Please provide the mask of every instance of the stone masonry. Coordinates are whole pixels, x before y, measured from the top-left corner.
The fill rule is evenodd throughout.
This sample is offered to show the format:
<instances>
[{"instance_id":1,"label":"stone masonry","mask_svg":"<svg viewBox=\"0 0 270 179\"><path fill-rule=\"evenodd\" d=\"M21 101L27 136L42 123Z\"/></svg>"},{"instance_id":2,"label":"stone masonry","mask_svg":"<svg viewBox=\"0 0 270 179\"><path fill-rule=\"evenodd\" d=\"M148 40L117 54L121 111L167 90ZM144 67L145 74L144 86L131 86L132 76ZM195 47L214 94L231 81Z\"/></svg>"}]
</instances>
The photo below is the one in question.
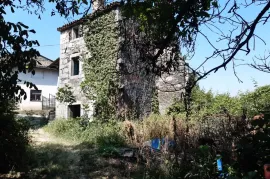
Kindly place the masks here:
<instances>
[{"instance_id":1,"label":"stone masonry","mask_svg":"<svg viewBox=\"0 0 270 179\"><path fill-rule=\"evenodd\" d=\"M186 78L184 74L185 70L182 66L174 72L169 74L164 74L159 78L152 74L146 73L145 70L141 70L145 64L140 59L140 53L134 49L130 50L127 54L127 50L124 49L119 53L117 61L119 70L121 75L119 89L122 93L119 97L119 101L118 106L119 112L129 106L127 104L132 102L132 107L136 108L137 116L138 118L142 118L151 113L151 105L154 89L158 90L159 109L161 114L165 113L167 108L172 104L175 98L181 98L183 85L185 84ZM93 113L93 101L89 101L84 95L79 84L84 80L83 63L83 58L91 54L87 49L83 37L83 20L76 20L57 29L60 31L60 52L59 75L58 86L59 88L63 87L67 84L72 87L76 102L72 105L77 104L81 105L81 115L85 114L90 117ZM70 117L68 112L69 108L67 104L57 102L56 109L56 118L66 118ZM74 76L72 73L72 59L75 57L79 57L79 74ZM115 12L116 16L116 24L121 17L119 11L120 4L115 3L108 6ZM85 111L82 107L83 104L87 104L90 106L90 110ZM132 73L123 73L126 72L134 72ZM102 10L106 10L105 6Z\"/></svg>"}]
</instances>

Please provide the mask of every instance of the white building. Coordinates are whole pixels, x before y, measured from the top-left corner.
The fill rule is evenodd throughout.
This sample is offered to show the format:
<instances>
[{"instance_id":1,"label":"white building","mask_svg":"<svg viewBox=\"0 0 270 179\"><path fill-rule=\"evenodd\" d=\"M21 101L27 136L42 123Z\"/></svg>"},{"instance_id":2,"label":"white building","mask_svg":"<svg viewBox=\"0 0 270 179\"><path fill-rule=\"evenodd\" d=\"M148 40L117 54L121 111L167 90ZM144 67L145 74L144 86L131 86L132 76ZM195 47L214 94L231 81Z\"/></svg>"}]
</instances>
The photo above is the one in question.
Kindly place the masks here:
<instances>
[{"instance_id":1,"label":"white building","mask_svg":"<svg viewBox=\"0 0 270 179\"><path fill-rule=\"evenodd\" d=\"M55 96L57 91L58 75L59 74L58 67L59 60L53 61L43 56L39 56L36 60L37 60L37 64L35 70L35 75L32 75L32 73L20 73L18 78L23 81L19 84L25 91L27 95L27 96L26 100L22 100L20 104L19 105L19 110L38 110L51 109L55 107ZM37 91L33 88L29 89L31 88L27 87L23 82L26 81L34 83L38 89Z\"/></svg>"}]
</instances>

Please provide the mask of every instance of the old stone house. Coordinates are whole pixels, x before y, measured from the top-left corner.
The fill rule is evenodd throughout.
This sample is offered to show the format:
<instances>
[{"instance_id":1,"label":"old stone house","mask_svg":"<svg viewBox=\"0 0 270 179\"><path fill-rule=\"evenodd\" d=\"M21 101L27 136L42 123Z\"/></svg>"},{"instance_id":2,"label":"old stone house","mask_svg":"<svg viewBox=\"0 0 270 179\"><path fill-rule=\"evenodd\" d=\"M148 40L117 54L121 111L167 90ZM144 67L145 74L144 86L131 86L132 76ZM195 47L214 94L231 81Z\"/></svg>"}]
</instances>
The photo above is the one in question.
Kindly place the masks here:
<instances>
[{"instance_id":1,"label":"old stone house","mask_svg":"<svg viewBox=\"0 0 270 179\"><path fill-rule=\"evenodd\" d=\"M139 60L142 52L131 49L127 49L128 44L124 44L124 48L120 49L114 60L116 64L116 68L121 75L119 78L120 83L118 86L118 91L123 95L119 95L117 107L118 112L124 110L128 106L127 103L132 103L138 113L137 117L141 118L151 113L152 109L153 93L154 89L157 89L158 93L159 110L161 114L165 114L166 108L170 106L175 98L180 98L183 86L186 80L185 69L179 62L179 68L172 73L162 74L160 78L150 73L147 73L142 69L146 64ZM85 76L87 75L83 69L85 63L84 59L91 55L91 51L89 51L85 42L85 36L89 30L85 18L68 23L57 29L60 33L60 50L59 73L59 77L58 88L61 88L68 84L71 88L77 102L70 104L57 102L56 107L56 118L63 118L76 117L84 115L92 116L94 110L92 105L94 101L89 100L83 92L81 88L81 83L85 80ZM92 9L93 12L87 17L87 21L97 21L106 15L110 14L117 27L123 28L123 19L121 16L121 4L116 2L105 6L102 0L97 0L93 2ZM119 35L119 45L123 40L123 36ZM86 104L91 106L87 110L83 108ZM124 27L126 31L130 32L130 27ZM132 71L132 73L123 73L124 71ZM167 56L163 56L162 58L167 58Z\"/></svg>"}]
</instances>

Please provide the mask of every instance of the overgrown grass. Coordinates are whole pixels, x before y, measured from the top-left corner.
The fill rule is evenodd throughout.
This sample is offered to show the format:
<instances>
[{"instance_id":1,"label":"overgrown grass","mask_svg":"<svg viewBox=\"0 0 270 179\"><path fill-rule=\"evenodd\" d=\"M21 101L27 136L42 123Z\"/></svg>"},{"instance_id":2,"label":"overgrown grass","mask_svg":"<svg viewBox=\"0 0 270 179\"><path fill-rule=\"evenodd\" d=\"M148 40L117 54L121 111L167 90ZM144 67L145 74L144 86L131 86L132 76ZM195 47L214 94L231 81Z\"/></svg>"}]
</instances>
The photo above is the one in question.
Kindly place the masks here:
<instances>
[{"instance_id":1,"label":"overgrown grass","mask_svg":"<svg viewBox=\"0 0 270 179\"><path fill-rule=\"evenodd\" d=\"M155 138L162 138L167 137L175 142L176 146L168 155L168 151L162 150L157 154L146 151L142 154L146 161L145 168L146 175L153 178L206 178L215 178L217 175L215 160L216 162L216 155L220 154L224 163L224 168L238 162L245 163L240 161L242 154L236 153L233 147L235 145L237 146L239 140L246 140L246 135L250 135L250 131L247 127L249 123L238 117L228 116L224 115L217 115L205 116L196 121L196 120L187 121L180 117L153 115L148 118L141 121L127 121L123 122L111 121L104 123L97 122L85 123L78 119L60 120L56 120L45 127L45 130L59 137L80 142L84 142L91 144L99 149L97 153L100 156L117 156L118 152L115 148L127 145L134 147L144 150L145 142ZM235 170L241 170L239 169L236 166ZM254 137L259 137L260 133ZM236 161L236 156L240 157ZM270 139L267 136L267 141Z\"/></svg>"},{"instance_id":2,"label":"overgrown grass","mask_svg":"<svg viewBox=\"0 0 270 179\"><path fill-rule=\"evenodd\" d=\"M44 178L74 178L79 176L80 171L78 166L76 166L77 161L79 157L76 153L75 153L69 148L65 148L61 145L53 144L46 144L48 145L40 146L36 146L29 149L31 154L29 157L29 161L28 167L30 170L28 174L27 178L33 179Z\"/></svg>"},{"instance_id":3,"label":"overgrown grass","mask_svg":"<svg viewBox=\"0 0 270 179\"><path fill-rule=\"evenodd\" d=\"M95 122L87 123L86 123L79 119L70 119L66 120L62 119L58 119L58 120L53 121L46 126L45 125L44 130L58 137L79 142L86 142L100 148L114 146L112 147L116 147L125 146L125 137L124 137L122 128L120 123L115 121L110 121L106 123Z\"/></svg>"}]
</instances>

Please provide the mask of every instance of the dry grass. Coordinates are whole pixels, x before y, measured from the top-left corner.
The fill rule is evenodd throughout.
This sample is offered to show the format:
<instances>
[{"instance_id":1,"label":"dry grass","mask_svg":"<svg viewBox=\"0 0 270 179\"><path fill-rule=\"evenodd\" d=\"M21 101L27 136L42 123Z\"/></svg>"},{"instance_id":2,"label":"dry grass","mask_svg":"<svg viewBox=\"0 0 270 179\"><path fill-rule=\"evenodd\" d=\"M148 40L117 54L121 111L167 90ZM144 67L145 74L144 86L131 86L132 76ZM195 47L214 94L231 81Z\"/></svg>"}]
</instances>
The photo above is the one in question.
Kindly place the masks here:
<instances>
[{"instance_id":1,"label":"dry grass","mask_svg":"<svg viewBox=\"0 0 270 179\"><path fill-rule=\"evenodd\" d=\"M120 179L131 178L141 178L141 174L142 166L137 164L136 161L130 161L126 159L111 156L107 157L103 157L98 149L97 149L92 145L88 143L82 143L71 141L61 139L46 132L42 129L31 131L32 141L31 158L29 166L31 166L26 178L34 179L47 178L54 179L52 178L63 179L84 179L89 178L93 179L110 178Z\"/></svg>"}]
</instances>

